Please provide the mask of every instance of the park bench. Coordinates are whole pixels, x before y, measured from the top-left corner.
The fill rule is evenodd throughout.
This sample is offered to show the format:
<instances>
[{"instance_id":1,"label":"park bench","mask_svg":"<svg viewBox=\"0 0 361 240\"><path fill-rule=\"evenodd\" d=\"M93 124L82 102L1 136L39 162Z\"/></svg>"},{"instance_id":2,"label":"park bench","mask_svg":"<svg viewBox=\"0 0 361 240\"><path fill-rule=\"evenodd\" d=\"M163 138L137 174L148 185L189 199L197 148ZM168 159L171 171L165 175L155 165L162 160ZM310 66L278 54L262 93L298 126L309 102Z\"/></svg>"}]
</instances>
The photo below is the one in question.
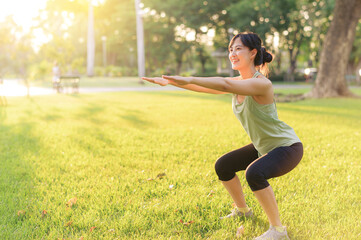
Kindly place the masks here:
<instances>
[{"instance_id":1,"label":"park bench","mask_svg":"<svg viewBox=\"0 0 361 240\"><path fill-rule=\"evenodd\" d=\"M59 81L56 87L55 87L57 90L57 92L63 92L65 88L66 89L71 89L71 92L74 93L79 93L79 86L80 76L78 75L62 75L59 77Z\"/></svg>"}]
</instances>

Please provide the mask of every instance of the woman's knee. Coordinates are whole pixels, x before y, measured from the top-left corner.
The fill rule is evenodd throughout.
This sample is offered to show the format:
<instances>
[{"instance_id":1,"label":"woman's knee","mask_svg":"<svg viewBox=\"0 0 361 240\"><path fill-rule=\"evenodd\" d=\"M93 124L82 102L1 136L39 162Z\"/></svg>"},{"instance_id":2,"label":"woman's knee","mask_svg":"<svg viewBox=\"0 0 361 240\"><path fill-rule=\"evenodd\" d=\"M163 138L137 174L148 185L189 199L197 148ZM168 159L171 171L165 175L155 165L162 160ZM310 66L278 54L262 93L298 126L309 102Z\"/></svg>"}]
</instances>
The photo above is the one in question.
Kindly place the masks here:
<instances>
[{"instance_id":1,"label":"woman's knee","mask_svg":"<svg viewBox=\"0 0 361 240\"><path fill-rule=\"evenodd\" d=\"M224 175L223 174L223 173L225 170L224 161L222 159L222 157L218 159L215 163L215 170L218 176Z\"/></svg>"},{"instance_id":2,"label":"woman's knee","mask_svg":"<svg viewBox=\"0 0 361 240\"><path fill-rule=\"evenodd\" d=\"M225 181L229 181L230 180L235 176L235 172L229 169L228 168L224 158L220 157L215 163L215 170L218 176L219 180Z\"/></svg>"},{"instance_id":3,"label":"woman's knee","mask_svg":"<svg viewBox=\"0 0 361 240\"><path fill-rule=\"evenodd\" d=\"M245 177L248 183L253 182L254 182L259 180L263 178L262 175L257 168L253 168L251 167L246 169L244 175L245 173Z\"/></svg>"},{"instance_id":4,"label":"woman's knee","mask_svg":"<svg viewBox=\"0 0 361 240\"><path fill-rule=\"evenodd\" d=\"M245 177L252 191L256 191L267 187L269 186L269 184L264 175L260 170L254 167L249 167L251 168L246 169L245 173Z\"/></svg>"}]
</instances>

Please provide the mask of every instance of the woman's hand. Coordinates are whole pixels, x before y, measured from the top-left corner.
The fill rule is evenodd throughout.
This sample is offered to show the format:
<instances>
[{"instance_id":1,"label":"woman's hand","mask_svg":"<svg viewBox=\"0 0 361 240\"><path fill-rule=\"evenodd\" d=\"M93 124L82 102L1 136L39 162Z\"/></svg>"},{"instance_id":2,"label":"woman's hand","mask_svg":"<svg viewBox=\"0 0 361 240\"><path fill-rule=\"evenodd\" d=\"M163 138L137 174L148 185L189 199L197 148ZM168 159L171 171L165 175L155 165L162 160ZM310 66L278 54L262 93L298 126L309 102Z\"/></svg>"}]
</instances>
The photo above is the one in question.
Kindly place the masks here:
<instances>
[{"instance_id":1,"label":"woman's hand","mask_svg":"<svg viewBox=\"0 0 361 240\"><path fill-rule=\"evenodd\" d=\"M152 78L142 77L142 79L152 83L158 84L162 86L166 86L168 83L169 85L169 81L167 79L159 78L161 77L156 77Z\"/></svg>"},{"instance_id":2,"label":"woman's hand","mask_svg":"<svg viewBox=\"0 0 361 240\"><path fill-rule=\"evenodd\" d=\"M184 85L189 84L191 83L191 79L190 77L174 76L170 76L162 75L162 79L163 78L170 81L174 82L179 85Z\"/></svg>"}]
</instances>

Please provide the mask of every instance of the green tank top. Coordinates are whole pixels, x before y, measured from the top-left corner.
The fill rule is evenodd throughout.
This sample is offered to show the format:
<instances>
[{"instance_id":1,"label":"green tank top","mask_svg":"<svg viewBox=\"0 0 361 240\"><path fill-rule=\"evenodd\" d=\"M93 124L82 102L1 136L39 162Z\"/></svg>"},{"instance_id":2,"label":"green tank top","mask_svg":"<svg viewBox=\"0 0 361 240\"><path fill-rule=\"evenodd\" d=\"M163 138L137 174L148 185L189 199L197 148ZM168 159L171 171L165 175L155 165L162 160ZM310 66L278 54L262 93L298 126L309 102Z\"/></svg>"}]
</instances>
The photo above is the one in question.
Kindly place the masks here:
<instances>
[{"instance_id":1,"label":"green tank top","mask_svg":"<svg viewBox=\"0 0 361 240\"><path fill-rule=\"evenodd\" d=\"M294 130L294 129L282 121L278 119L278 117L275 99L273 99L273 104L260 104L254 100L252 96L246 96L241 104L237 101L237 94L232 94L232 108L235 115L240 122L250 138L258 153L259 158L260 157L274 149L281 146L289 146L297 142L301 142ZM261 73L257 71L252 78L255 78Z\"/></svg>"}]
</instances>

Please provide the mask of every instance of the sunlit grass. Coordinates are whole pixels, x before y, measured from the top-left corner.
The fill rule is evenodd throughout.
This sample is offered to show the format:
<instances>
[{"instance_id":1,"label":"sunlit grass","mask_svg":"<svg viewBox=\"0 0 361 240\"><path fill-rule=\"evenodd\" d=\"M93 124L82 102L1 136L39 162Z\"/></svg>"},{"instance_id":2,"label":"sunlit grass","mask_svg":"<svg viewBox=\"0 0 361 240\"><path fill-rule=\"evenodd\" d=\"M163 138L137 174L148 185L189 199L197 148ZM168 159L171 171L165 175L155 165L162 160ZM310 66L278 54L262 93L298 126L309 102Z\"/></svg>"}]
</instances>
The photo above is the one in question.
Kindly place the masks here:
<instances>
[{"instance_id":1,"label":"sunlit grass","mask_svg":"<svg viewBox=\"0 0 361 240\"><path fill-rule=\"evenodd\" d=\"M267 218L245 180L243 172L238 172L249 205L256 215L253 220L233 220L219 221L218 217L229 213L232 208L232 200L218 179L214 169L214 163L222 154L250 143L249 139L242 127L233 115L229 95L210 95L187 92L123 92L108 94L39 96L31 98L8 98L9 106L0 108L0 239L78 239L82 236L87 239L233 239L240 224L245 227L245 240L261 234L269 228ZM353 99L323 99L286 103L277 103L279 118L294 128L304 145L304 158L292 172L281 177L269 180L278 202L282 223L286 225L291 239L361 239L361 194L359 186L361 173L360 161L361 151L361 101ZM66 203L76 196L77 201L75 205L67 209ZM194 221L189 227L179 222L182 218L183 222ZM156 176L161 173L167 174L161 179ZM42 217L43 209L48 212Z\"/></svg>"},{"instance_id":2,"label":"sunlit grass","mask_svg":"<svg viewBox=\"0 0 361 240\"><path fill-rule=\"evenodd\" d=\"M79 86L82 87L130 87L151 86L153 87L157 85L155 85L146 81L140 81L138 77L81 77L79 82ZM34 86L48 87L52 87L52 82L50 77L47 82L46 80L43 81L33 81L32 84Z\"/></svg>"},{"instance_id":3,"label":"sunlit grass","mask_svg":"<svg viewBox=\"0 0 361 240\"><path fill-rule=\"evenodd\" d=\"M146 81L140 81L144 84L141 84L138 77L103 77L99 76L95 77L90 77L82 76L79 83L81 87L127 87L150 86L158 86ZM48 87L52 87L52 79L50 75L47 80L31 81L31 85L35 86ZM274 85L281 85L279 86L287 85L304 86L306 89L313 84L302 82L273 82ZM153 75L149 77L154 77Z\"/></svg>"}]
</instances>

